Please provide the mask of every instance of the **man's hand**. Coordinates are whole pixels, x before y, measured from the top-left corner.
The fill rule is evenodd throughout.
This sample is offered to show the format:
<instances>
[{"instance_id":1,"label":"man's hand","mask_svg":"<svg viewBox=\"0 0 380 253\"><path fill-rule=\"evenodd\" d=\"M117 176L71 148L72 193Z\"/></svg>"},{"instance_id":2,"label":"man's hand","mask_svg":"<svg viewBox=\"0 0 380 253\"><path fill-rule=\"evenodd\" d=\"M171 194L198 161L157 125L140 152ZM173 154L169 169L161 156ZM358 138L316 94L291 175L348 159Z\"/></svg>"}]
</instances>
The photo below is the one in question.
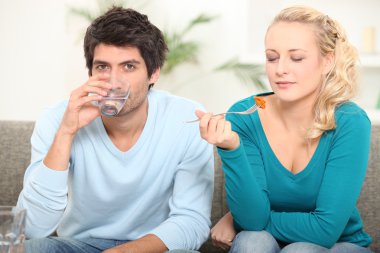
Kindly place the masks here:
<instances>
[{"instance_id":1,"label":"man's hand","mask_svg":"<svg viewBox=\"0 0 380 253\"><path fill-rule=\"evenodd\" d=\"M72 92L69 101L68 106L65 113L60 127L60 131L65 134L75 135L76 132L81 128L87 125L91 122L97 117L101 115L98 107L92 105L91 102L102 100L102 96L106 96L109 89L111 89L111 85L105 81L108 78L105 74L101 76L94 76L90 77L88 81L83 85L76 89ZM95 94L89 97L89 93Z\"/></svg>"},{"instance_id":2,"label":"man's hand","mask_svg":"<svg viewBox=\"0 0 380 253\"><path fill-rule=\"evenodd\" d=\"M231 123L229 121L225 120L224 116L220 116L212 117L212 113L205 113L198 110L195 112L197 117L201 119L200 122L200 131L201 137L211 144L215 145L221 148L228 150L232 150L236 148L240 145L240 141L239 137L236 132L232 131L231 127Z\"/></svg>"},{"instance_id":3,"label":"man's hand","mask_svg":"<svg viewBox=\"0 0 380 253\"><path fill-rule=\"evenodd\" d=\"M102 77L96 76L91 77L86 83L72 92L70 98L67 108L65 112L60 126L56 134L53 142L44 160L44 164L49 168L55 170L66 170L69 162L72 142L78 130L93 121L97 117L101 115L98 107L91 105L91 102L98 101L107 94L107 90L111 88L110 84L104 81L107 76L103 75ZM93 93L97 95L88 96L89 93Z\"/></svg>"},{"instance_id":4,"label":"man's hand","mask_svg":"<svg viewBox=\"0 0 380 253\"><path fill-rule=\"evenodd\" d=\"M213 244L213 245L221 248L225 250L229 249L232 245L232 243L236 235L236 232L233 225L233 218L230 212L229 211L226 215L221 218L218 222L211 230L211 236Z\"/></svg>"},{"instance_id":5,"label":"man's hand","mask_svg":"<svg viewBox=\"0 0 380 253\"><path fill-rule=\"evenodd\" d=\"M104 253L162 253L167 251L168 250L164 243L156 236L151 234L149 234L137 240L128 242L106 250L102 252Z\"/></svg>"}]
</instances>

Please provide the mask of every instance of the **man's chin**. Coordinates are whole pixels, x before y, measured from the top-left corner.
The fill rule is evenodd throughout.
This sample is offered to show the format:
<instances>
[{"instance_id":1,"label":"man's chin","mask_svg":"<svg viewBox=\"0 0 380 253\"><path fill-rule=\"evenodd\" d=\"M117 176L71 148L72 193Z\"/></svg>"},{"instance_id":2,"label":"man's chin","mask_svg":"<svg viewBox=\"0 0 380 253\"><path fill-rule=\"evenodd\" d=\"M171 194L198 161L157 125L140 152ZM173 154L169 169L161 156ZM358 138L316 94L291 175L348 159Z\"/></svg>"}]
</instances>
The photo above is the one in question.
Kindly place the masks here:
<instances>
[{"instance_id":1,"label":"man's chin","mask_svg":"<svg viewBox=\"0 0 380 253\"><path fill-rule=\"evenodd\" d=\"M123 108L118 114L113 117L119 118L127 116L132 110L129 108Z\"/></svg>"}]
</instances>

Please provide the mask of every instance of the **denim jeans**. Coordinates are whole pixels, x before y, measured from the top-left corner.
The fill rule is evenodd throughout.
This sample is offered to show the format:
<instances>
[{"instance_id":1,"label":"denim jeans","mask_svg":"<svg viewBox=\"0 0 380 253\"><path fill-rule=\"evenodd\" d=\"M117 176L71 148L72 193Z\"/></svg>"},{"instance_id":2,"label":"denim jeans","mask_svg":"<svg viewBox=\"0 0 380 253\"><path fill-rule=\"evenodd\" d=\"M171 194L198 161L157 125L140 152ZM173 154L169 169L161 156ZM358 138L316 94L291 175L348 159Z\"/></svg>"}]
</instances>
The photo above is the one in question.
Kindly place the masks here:
<instances>
[{"instance_id":1,"label":"denim jeans","mask_svg":"<svg viewBox=\"0 0 380 253\"><path fill-rule=\"evenodd\" d=\"M47 237L49 238L34 239L26 240L24 244L25 249L25 253L100 253L105 250L119 245L124 243L128 241L123 241L107 239L99 239L93 238L81 239L77 239L61 237Z\"/></svg>"},{"instance_id":2,"label":"denim jeans","mask_svg":"<svg viewBox=\"0 0 380 253\"><path fill-rule=\"evenodd\" d=\"M177 250L172 250L165 252L168 253L199 253L199 251L188 250L184 250L176 249Z\"/></svg>"},{"instance_id":3,"label":"denim jeans","mask_svg":"<svg viewBox=\"0 0 380 253\"><path fill-rule=\"evenodd\" d=\"M24 245L25 245L25 253L100 253L105 250L119 245L124 243L128 241L124 241L92 238L84 239L76 239L60 237L50 237L46 238L26 240ZM198 251L186 250L172 250L166 252L175 253L199 253Z\"/></svg>"},{"instance_id":4,"label":"denim jeans","mask_svg":"<svg viewBox=\"0 0 380 253\"><path fill-rule=\"evenodd\" d=\"M371 253L372 251L367 248L361 247L355 244L342 242L343 243L337 243L330 249L312 243L302 242L292 243L282 247L271 234L265 231L243 231L238 233L236 237L233 242L232 246L229 253L293 253Z\"/></svg>"}]
</instances>

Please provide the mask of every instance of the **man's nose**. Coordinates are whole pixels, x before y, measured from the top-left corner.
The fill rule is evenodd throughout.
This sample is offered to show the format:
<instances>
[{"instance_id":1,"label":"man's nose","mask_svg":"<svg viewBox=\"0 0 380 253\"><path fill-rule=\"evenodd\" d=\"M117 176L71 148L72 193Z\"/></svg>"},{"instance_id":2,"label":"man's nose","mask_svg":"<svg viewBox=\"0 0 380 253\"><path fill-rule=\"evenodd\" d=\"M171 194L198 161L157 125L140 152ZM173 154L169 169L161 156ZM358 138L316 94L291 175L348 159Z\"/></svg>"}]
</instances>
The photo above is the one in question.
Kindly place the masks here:
<instances>
[{"instance_id":1,"label":"man's nose","mask_svg":"<svg viewBox=\"0 0 380 253\"><path fill-rule=\"evenodd\" d=\"M122 88L123 86L123 81L124 77L123 77L122 73L118 73L117 71L111 71L110 75L109 82L112 86L112 89Z\"/></svg>"}]
</instances>

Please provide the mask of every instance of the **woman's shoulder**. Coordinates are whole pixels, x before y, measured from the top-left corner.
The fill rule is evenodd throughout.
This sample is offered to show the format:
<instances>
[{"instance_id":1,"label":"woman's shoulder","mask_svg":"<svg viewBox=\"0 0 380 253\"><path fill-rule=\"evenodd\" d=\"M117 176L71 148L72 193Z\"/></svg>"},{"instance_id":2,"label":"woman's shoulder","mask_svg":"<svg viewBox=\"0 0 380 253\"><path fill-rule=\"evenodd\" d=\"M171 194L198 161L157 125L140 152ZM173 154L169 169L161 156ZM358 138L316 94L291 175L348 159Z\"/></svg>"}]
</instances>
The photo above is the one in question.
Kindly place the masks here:
<instances>
[{"instance_id":1,"label":"woman's shoulder","mask_svg":"<svg viewBox=\"0 0 380 253\"><path fill-rule=\"evenodd\" d=\"M356 119L360 118L364 119L369 120L369 119L365 110L355 103L351 101L350 101L342 104L337 107L335 114L338 120L339 119L356 118Z\"/></svg>"},{"instance_id":2,"label":"woman's shoulder","mask_svg":"<svg viewBox=\"0 0 380 253\"><path fill-rule=\"evenodd\" d=\"M337 107L335 113L336 123L337 127L341 127L347 125L349 125L360 126L358 125L370 127L371 123L371 122L365 110L355 103L351 101L342 104Z\"/></svg>"}]
</instances>

